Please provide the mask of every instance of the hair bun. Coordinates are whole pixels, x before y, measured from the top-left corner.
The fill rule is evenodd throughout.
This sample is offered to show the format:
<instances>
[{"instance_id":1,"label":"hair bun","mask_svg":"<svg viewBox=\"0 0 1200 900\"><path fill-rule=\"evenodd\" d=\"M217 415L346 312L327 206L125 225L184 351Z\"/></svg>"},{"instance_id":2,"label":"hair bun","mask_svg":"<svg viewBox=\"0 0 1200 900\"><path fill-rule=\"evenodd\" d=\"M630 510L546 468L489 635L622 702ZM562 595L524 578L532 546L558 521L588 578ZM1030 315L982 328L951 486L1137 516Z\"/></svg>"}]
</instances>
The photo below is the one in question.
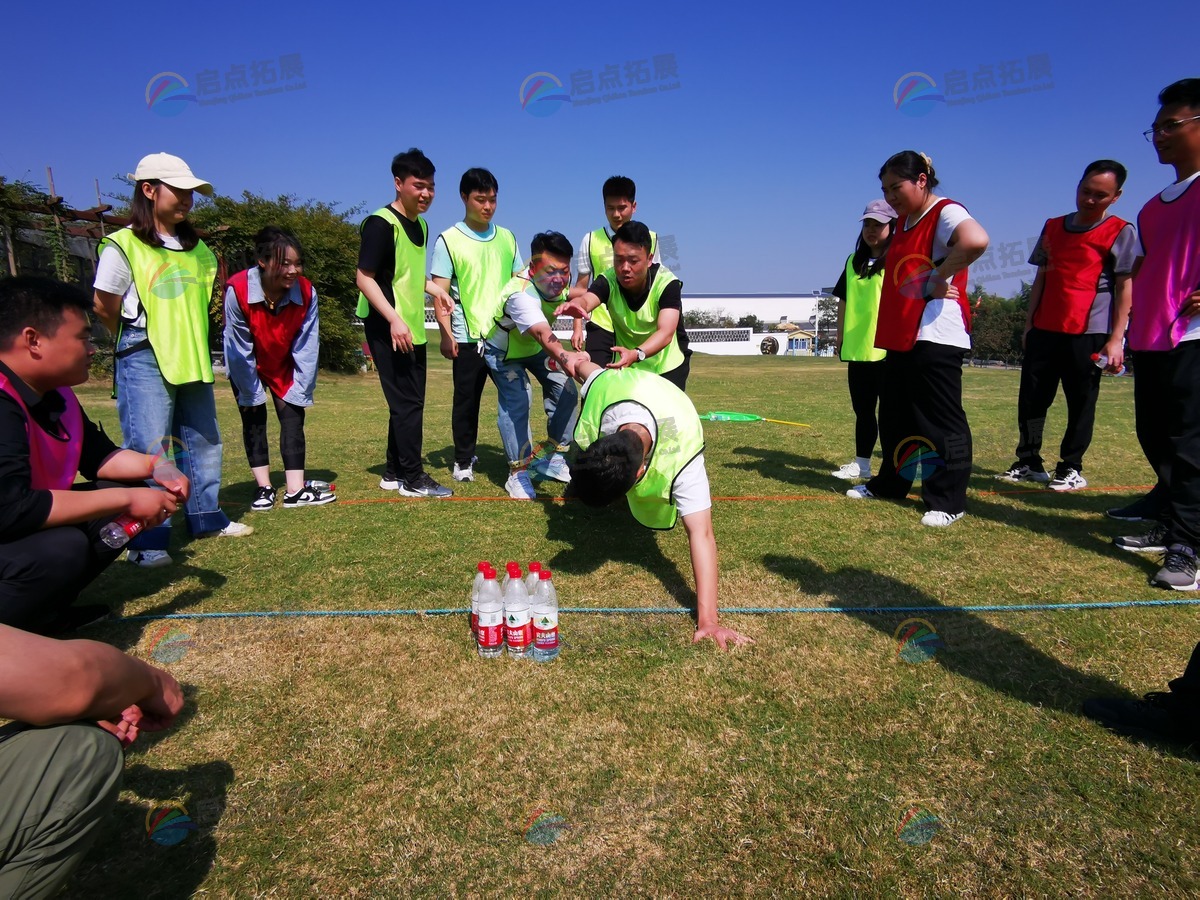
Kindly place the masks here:
<instances>
[{"instance_id":1,"label":"hair bun","mask_svg":"<svg viewBox=\"0 0 1200 900\"><path fill-rule=\"evenodd\" d=\"M934 172L933 171L933 164L931 158L923 152L918 153L924 162L925 162L926 166L930 173Z\"/></svg>"}]
</instances>

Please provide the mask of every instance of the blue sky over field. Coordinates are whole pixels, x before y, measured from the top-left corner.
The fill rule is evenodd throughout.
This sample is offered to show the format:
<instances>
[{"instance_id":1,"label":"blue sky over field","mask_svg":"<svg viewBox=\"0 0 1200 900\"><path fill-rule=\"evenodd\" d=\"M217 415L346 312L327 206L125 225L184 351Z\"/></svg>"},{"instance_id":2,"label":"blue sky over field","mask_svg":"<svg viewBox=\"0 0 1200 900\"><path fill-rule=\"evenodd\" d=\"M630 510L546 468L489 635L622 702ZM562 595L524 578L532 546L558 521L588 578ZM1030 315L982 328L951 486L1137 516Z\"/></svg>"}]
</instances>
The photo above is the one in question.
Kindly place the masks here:
<instances>
[{"instance_id":1,"label":"blue sky over field","mask_svg":"<svg viewBox=\"0 0 1200 900\"><path fill-rule=\"evenodd\" d=\"M1172 179L1140 134L1154 118L1157 91L1178 78L1200 75L1194 44L1185 38L1191 17L1180 1L1154 6L1012 2L947 5L861 3L805 9L789 4L494 5L365 3L328 6L224 4L156 9L137 25L108 6L72 4L48 20L44 7L26 3L5 12L6 28L16 36L0 64L0 99L7 123L0 136L0 175L45 185L45 166L53 166L56 190L77 208L95 205L94 178L107 193L144 153L164 150L181 155L222 193L288 194L372 209L391 198L390 157L418 145L437 165L438 194L427 218L436 232L461 218L457 179L470 165L490 168L501 182L498 222L514 230L524 246L537 230L560 229L573 241L603 223L600 186L608 175L625 174L638 181L639 217L667 239L668 261L694 292L794 292L830 285L854 241L861 207L878 194L877 168L894 151L912 147L932 156L946 195L965 203L992 236L993 252L971 271L990 290L1010 294L1032 273L1024 262L1045 218L1072 210L1074 187L1086 162L1112 157L1128 165L1131 177L1114 212L1132 218L1145 199Z\"/></svg>"}]
</instances>

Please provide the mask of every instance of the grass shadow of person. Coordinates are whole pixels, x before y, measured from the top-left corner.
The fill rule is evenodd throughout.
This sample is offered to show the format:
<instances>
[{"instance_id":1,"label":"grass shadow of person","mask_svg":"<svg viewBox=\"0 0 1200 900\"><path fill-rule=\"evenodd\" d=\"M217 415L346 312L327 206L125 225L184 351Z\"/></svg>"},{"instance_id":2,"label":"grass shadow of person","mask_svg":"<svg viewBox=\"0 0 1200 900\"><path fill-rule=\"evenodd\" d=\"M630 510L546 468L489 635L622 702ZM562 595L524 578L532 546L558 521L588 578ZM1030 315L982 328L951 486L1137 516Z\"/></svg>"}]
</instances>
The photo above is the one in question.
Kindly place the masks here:
<instances>
[{"instance_id":1,"label":"grass shadow of person","mask_svg":"<svg viewBox=\"0 0 1200 900\"><path fill-rule=\"evenodd\" d=\"M548 561L551 570L578 575L595 572L604 563L613 562L642 568L659 581L664 592L681 607L688 609L695 619L697 600L694 587L676 563L663 554L655 533L639 524L633 517L623 497L603 508L590 507L576 500L546 503L547 539L568 542L573 546L558 551ZM613 596L611 606L638 606L626 596ZM670 539L687 540L681 521L672 532Z\"/></svg>"},{"instance_id":2,"label":"grass shadow of person","mask_svg":"<svg viewBox=\"0 0 1200 900\"><path fill-rule=\"evenodd\" d=\"M191 897L203 884L214 864L218 848L216 829L226 809L228 789L234 778L233 766L221 759L174 770L160 770L139 762L126 766L123 789L144 800L120 799L96 843L83 860L69 885L70 895L103 897L125 892L147 898Z\"/></svg>"},{"instance_id":3,"label":"grass shadow of person","mask_svg":"<svg viewBox=\"0 0 1200 900\"><path fill-rule=\"evenodd\" d=\"M931 659L941 667L1022 702L1079 715L1082 701L1095 695L1134 699L1132 694L1105 678L1077 671L1039 649L1015 633L993 625L976 614L947 608L939 600L904 582L863 568L845 567L833 572L806 558L767 554L762 561L767 570L796 583L804 594L833 596L830 606L847 610L844 615L865 623L893 641L899 626L910 618L928 619L944 645ZM913 607L932 610L916 612ZM884 608L880 613L866 610Z\"/></svg>"},{"instance_id":4,"label":"grass shadow of person","mask_svg":"<svg viewBox=\"0 0 1200 900\"><path fill-rule=\"evenodd\" d=\"M720 468L742 470L756 473L769 481L777 481L798 486L815 493L842 493L855 482L839 480L831 474L837 466L824 459L817 459L788 452L750 446L733 447L732 453L736 456L750 457L740 462L726 462Z\"/></svg>"}]
</instances>

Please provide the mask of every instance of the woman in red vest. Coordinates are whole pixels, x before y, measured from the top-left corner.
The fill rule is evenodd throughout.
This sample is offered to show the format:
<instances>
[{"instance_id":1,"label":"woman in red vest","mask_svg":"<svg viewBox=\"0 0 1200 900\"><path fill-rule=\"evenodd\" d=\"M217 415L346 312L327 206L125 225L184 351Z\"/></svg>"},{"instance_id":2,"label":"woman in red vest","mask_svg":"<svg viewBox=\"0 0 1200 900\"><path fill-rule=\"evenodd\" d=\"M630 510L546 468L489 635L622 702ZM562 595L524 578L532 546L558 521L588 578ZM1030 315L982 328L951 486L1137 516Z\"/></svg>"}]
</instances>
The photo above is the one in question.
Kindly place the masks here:
<instances>
[{"instance_id":1,"label":"woman in red vest","mask_svg":"<svg viewBox=\"0 0 1200 900\"><path fill-rule=\"evenodd\" d=\"M951 525L963 516L972 461L971 433L962 403L962 364L970 345L970 309L967 297L967 267L987 249L988 235L962 205L934 194L938 182L930 158L909 149L890 157L879 172L884 197L900 217L885 258L885 276L874 345L887 351L879 420L883 461L878 475L846 493L854 499L904 499L917 476L922 479L922 496L927 508L921 524L936 527Z\"/></svg>"},{"instance_id":2,"label":"woman in red vest","mask_svg":"<svg viewBox=\"0 0 1200 900\"><path fill-rule=\"evenodd\" d=\"M280 451L285 471L286 487L283 503L284 508L323 505L337 498L325 483L305 481L305 408L312 405L318 361L318 328L317 297L312 285L303 275L303 252L295 236L279 228L269 225L255 236L257 266L231 276L227 282L224 312L224 345L227 368L242 419L245 450L258 486L251 510L270 510L275 506L276 492L270 481L266 403L269 395L280 423Z\"/></svg>"}]
</instances>

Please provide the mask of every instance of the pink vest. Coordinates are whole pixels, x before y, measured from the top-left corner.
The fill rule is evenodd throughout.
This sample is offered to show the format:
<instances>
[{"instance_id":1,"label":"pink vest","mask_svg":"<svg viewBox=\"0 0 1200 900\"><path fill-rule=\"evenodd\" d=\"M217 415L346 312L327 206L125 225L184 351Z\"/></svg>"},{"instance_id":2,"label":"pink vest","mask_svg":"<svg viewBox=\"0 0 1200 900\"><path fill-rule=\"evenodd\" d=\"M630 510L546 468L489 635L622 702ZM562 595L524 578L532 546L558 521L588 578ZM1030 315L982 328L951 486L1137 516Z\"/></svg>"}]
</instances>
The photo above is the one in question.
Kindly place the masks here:
<instances>
[{"instance_id":1,"label":"pink vest","mask_svg":"<svg viewBox=\"0 0 1200 900\"><path fill-rule=\"evenodd\" d=\"M1170 202L1164 202L1158 194L1145 204L1138 217L1137 226L1145 254L1133 280L1131 318L1128 339L1130 350L1165 351L1175 348L1187 328L1189 320L1179 315L1188 295L1200 288L1200 178L1192 182L1181 196Z\"/></svg>"},{"instance_id":2,"label":"pink vest","mask_svg":"<svg viewBox=\"0 0 1200 900\"><path fill-rule=\"evenodd\" d=\"M33 421L16 388L4 374L0 373L0 389L15 399L25 415L30 448L31 486L33 490L69 490L78 472L82 451L83 414L78 401L69 387L58 388L66 403L60 424L66 435L65 439L49 434Z\"/></svg>"}]
</instances>

